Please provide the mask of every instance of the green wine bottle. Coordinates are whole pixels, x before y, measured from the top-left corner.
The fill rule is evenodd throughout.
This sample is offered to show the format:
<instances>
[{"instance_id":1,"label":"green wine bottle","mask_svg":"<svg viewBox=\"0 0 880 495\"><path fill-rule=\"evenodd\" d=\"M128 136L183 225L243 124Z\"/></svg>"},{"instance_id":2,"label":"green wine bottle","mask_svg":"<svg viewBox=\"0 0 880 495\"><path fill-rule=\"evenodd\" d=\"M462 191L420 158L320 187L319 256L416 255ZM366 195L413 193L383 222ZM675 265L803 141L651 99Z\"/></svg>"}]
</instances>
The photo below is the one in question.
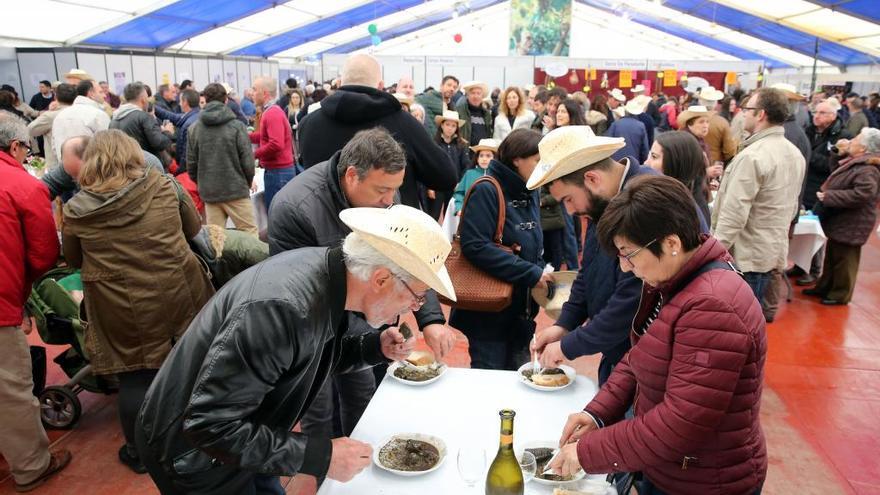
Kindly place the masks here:
<instances>
[{"instance_id":1,"label":"green wine bottle","mask_svg":"<svg viewBox=\"0 0 880 495\"><path fill-rule=\"evenodd\" d=\"M501 425L499 449L488 471L485 491L485 495L524 495L524 482L521 468L515 456L513 446L513 423L515 412L509 409L500 410Z\"/></svg>"}]
</instances>

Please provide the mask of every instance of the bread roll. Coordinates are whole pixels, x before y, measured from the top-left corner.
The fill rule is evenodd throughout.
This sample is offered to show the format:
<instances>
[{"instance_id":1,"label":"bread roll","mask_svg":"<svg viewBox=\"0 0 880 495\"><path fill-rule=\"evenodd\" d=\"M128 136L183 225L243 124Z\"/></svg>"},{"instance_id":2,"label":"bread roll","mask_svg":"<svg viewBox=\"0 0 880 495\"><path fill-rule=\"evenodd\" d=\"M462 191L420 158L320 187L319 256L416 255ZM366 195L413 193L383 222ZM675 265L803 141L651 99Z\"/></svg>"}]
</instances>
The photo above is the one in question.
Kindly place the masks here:
<instances>
[{"instance_id":1,"label":"bread roll","mask_svg":"<svg viewBox=\"0 0 880 495\"><path fill-rule=\"evenodd\" d=\"M413 351L405 360L416 366L426 366L431 364L435 362L434 355L429 351Z\"/></svg>"},{"instance_id":2,"label":"bread roll","mask_svg":"<svg viewBox=\"0 0 880 495\"><path fill-rule=\"evenodd\" d=\"M569 383L569 379L566 374L550 375L539 374L537 375L533 375L531 379L536 385L550 387L558 387L563 386Z\"/></svg>"}]
</instances>

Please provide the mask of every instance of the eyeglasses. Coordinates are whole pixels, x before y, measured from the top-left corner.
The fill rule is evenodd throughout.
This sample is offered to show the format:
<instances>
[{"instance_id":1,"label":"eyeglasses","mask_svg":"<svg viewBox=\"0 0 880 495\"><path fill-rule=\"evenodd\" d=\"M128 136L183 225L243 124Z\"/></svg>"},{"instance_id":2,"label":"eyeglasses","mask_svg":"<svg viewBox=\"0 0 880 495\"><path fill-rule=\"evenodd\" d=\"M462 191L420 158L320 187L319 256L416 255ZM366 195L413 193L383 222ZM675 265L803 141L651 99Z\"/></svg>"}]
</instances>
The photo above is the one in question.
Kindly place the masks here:
<instances>
[{"instance_id":1,"label":"eyeglasses","mask_svg":"<svg viewBox=\"0 0 880 495\"><path fill-rule=\"evenodd\" d=\"M30 152L32 148L31 147L30 145L23 141L19 141L18 140L14 141L17 142L19 146L21 146L27 149L28 152Z\"/></svg>"},{"instance_id":2,"label":"eyeglasses","mask_svg":"<svg viewBox=\"0 0 880 495\"><path fill-rule=\"evenodd\" d=\"M656 238L650 242L626 255L618 254L618 259L625 260L629 264L630 268L636 268L631 260L643 250L655 243L657 240Z\"/></svg>"},{"instance_id":3,"label":"eyeglasses","mask_svg":"<svg viewBox=\"0 0 880 495\"><path fill-rule=\"evenodd\" d=\"M426 295L421 295L416 294L402 278L396 277L411 294L416 302L419 306L423 306L426 302Z\"/></svg>"},{"instance_id":4,"label":"eyeglasses","mask_svg":"<svg viewBox=\"0 0 880 495\"><path fill-rule=\"evenodd\" d=\"M762 108L758 107L750 107L745 106L741 107L741 110L749 110L757 112L758 111L763 110Z\"/></svg>"}]
</instances>

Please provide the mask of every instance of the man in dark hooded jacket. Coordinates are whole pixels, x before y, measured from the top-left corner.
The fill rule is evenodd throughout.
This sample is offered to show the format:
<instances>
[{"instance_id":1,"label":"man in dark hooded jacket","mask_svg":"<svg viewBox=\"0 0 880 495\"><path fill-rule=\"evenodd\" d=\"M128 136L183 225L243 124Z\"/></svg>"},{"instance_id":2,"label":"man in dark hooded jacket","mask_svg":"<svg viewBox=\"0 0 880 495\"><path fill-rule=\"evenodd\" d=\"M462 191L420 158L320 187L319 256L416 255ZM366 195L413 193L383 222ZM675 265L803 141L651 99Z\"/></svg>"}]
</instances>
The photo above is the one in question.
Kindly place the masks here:
<instances>
[{"instance_id":1,"label":"man in dark hooded jacket","mask_svg":"<svg viewBox=\"0 0 880 495\"><path fill-rule=\"evenodd\" d=\"M406 154L407 167L403 184L400 188L401 203L419 208L419 183L427 189L446 191L454 189L457 182L457 170L443 150L431 140L420 123L402 108L398 100L392 95L378 89L381 84L381 68L377 60L368 55L354 55L346 62L342 75L342 86L331 95L321 101L321 108L308 114L299 124L298 130L303 166L307 168L330 159L335 152L340 150L359 131L376 127L383 127L402 145Z\"/></svg>"},{"instance_id":2,"label":"man in dark hooded jacket","mask_svg":"<svg viewBox=\"0 0 880 495\"><path fill-rule=\"evenodd\" d=\"M146 87L140 82L126 84L123 94L125 101L113 114L109 128L118 129L136 140L142 149L155 155L160 156L171 144L171 137L163 131L154 117L146 112L148 105Z\"/></svg>"}]
</instances>

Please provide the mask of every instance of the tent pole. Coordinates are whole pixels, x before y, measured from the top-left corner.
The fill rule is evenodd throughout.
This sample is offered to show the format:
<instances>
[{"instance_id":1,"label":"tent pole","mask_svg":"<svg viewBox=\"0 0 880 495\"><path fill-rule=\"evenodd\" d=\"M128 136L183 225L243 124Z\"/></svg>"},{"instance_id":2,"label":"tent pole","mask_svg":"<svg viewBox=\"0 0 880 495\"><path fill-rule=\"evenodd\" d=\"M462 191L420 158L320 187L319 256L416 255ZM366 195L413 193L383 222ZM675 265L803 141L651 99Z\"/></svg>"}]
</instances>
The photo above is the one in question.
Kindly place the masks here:
<instances>
[{"instance_id":1,"label":"tent pole","mask_svg":"<svg viewBox=\"0 0 880 495\"><path fill-rule=\"evenodd\" d=\"M819 39L817 36L815 39L814 52L814 56L811 81L810 94L811 95L815 92L816 88L817 78L817 65L819 50Z\"/></svg>"}]
</instances>

